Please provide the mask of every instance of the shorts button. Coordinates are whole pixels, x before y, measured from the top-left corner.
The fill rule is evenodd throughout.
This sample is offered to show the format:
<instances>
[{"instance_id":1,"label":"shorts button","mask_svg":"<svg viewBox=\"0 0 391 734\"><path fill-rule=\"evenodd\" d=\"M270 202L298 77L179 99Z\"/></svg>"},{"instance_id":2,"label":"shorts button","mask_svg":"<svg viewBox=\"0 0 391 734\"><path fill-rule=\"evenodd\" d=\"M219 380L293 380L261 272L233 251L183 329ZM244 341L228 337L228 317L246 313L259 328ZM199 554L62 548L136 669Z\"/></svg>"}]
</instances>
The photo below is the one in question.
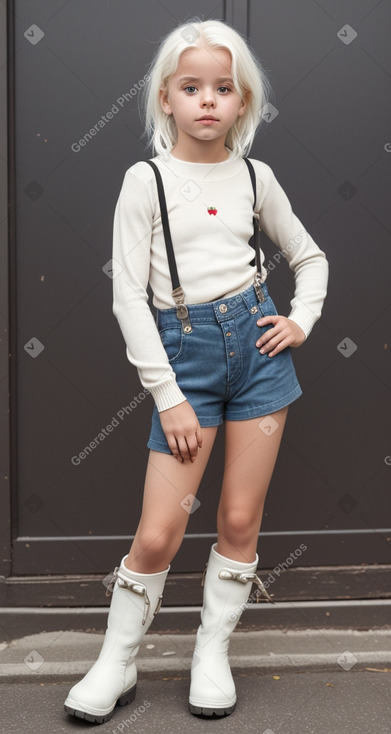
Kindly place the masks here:
<instances>
[{"instance_id":1,"label":"shorts button","mask_svg":"<svg viewBox=\"0 0 391 734\"><path fill-rule=\"evenodd\" d=\"M231 336L231 332L229 330L226 334L226 336Z\"/></svg>"},{"instance_id":2,"label":"shorts button","mask_svg":"<svg viewBox=\"0 0 391 734\"><path fill-rule=\"evenodd\" d=\"M253 306L251 309L251 313L256 313L258 310L257 306Z\"/></svg>"},{"instance_id":3,"label":"shorts button","mask_svg":"<svg viewBox=\"0 0 391 734\"><path fill-rule=\"evenodd\" d=\"M230 356L234 356L235 352L233 351L232 350L229 354Z\"/></svg>"},{"instance_id":4,"label":"shorts button","mask_svg":"<svg viewBox=\"0 0 391 734\"><path fill-rule=\"evenodd\" d=\"M223 313L227 312L227 305L225 304L220 304L219 309L220 312Z\"/></svg>"}]
</instances>

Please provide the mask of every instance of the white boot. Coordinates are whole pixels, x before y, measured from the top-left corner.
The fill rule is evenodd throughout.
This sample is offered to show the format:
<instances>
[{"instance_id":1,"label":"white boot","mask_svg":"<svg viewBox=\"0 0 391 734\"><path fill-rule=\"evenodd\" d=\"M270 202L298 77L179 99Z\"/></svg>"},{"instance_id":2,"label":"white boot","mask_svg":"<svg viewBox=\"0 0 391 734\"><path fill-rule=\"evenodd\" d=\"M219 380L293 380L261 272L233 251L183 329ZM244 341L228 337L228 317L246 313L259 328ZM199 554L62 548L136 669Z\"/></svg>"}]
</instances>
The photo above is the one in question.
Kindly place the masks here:
<instances>
[{"instance_id":1,"label":"white boot","mask_svg":"<svg viewBox=\"0 0 391 734\"><path fill-rule=\"evenodd\" d=\"M191 668L191 677L189 701L189 709L192 714L206 716L224 716L232 713L236 705L236 692L228 658L229 638L238 622L250 593L252 583L256 582L264 596L270 601L274 603L256 573L259 558L257 554L253 563L243 563L224 557L215 550L217 543L213 543L204 574L204 596L201 614L201 623L197 631L196 641Z\"/></svg>"},{"instance_id":2,"label":"white boot","mask_svg":"<svg viewBox=\"0 0 391 734\"><path fill-rule=\"evenodd\" d=\"M136 694L137 673L135 659L140 643L160 608L163 595L163 590L170 565L164 571L150 574L142 574L129 570L124 563L127 556L123 556L120 567L115 568L112 581L113 589L107 624L107 628L99 656L84 678L72 687L64 704L65 711L71 715L99 724L104 723L110 719L116 705L125 705L133 701Z\"/></svg>"}]
</instances>

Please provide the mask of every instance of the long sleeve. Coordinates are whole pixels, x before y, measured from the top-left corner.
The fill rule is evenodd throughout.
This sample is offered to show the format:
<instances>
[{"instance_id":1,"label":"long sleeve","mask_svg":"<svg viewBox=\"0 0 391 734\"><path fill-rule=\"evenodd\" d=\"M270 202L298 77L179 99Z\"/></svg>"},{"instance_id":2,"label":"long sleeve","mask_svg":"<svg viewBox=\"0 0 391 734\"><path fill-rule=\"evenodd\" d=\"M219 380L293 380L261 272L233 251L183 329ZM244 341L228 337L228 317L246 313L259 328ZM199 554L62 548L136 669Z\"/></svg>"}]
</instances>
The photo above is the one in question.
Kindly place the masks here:
<instances>
[{"instance_id":1,"label":"long sleeve","mask_svg":"<svg viewBox=\"0 0 391 734\"><path fill-rule=\"evenodd\" d=\"M297 323L303 330L307 338L321 314L323 303L327 293L328 276L329 268L325 253L319 248L293 211L287 195L277 180L271 168L266 163L261 162L262 169L261 180L263 184L259 212L260 228L264 230L268 236L281 250L295 276L295 290L293 299L290 301L291 311L288 317ZM254 164L259 166L259 162L255 160Z\"/></svg>"},{"instance_id":2,"label":"long sleeve","mask_svg":"<svg viewBox=\"0 0 391 734\"><path fill-rule=\"evenodd\" d=\"M153 219L153 208L147 184L127 170L114 212L112 257L113 261L113 313L117 319L126 344L126 357L137 369L141 384L151 393L159 412L184 402L186 398L177 384L175 374L169 362L152 313L149 307L147 289L150 266L150 250Z\"/></svg>"},{"instance_id":3,"label":"long sleeve","mask_svg":"<svg viewBox=\"0 0 391 734\"><path fill-rule=\"evenodd\" d=\"M185 301L188 305L208 302L241 292L252 283L255 270L253 249L248 242L252 234L253 194L248 170L243 160L232 156L216 164L191 163L168 155L168 161L158 156L153 159L160 168L164 186L171 232L180 281L185 293ZM146 161L138 161L126 171L115 209L113 227L113 313L117 319L126 344L126 355L130 363L136 367L141 385L151 393L159 413L187 400L177 382L175 371L169 361L148 301L148 283L153 293L152 302L156 309L173 308L172 287L154 173ZM255 159L250 159L255 168L257 181L257 203L260 225L286 258L295 276L295 290L289 317L301 327L307 337L320 315L328 283L328 264L325 256L292 211L288 198L268 165ZM211 216L212 204L216 209L216 216Z\"/></svg>"}]
</instances>

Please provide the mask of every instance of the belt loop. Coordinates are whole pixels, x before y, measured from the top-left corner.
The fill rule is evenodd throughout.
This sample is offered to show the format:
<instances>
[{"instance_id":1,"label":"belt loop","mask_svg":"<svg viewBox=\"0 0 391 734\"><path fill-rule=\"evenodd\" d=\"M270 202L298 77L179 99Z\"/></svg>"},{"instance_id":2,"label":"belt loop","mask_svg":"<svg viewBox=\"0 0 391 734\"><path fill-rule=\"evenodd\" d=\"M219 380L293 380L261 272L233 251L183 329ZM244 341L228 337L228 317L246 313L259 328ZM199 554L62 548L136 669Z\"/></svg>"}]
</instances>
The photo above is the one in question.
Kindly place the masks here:
<instances>
[{"instance_id":1,"label":"belt loop","mask_svg":"<svg viewBox=\"0 0 391 734\"><path fill-rule=\"evenodd\" d=\"M184 303L184 293L183 289L180 284L177 288L172 291L172 295L175 302L177 311L176 312L177 318L181 320L182 324L182 328L183 332L188 333L192 332L192 328L189 315L187 306Z\"/></svg>"}]
</instances>

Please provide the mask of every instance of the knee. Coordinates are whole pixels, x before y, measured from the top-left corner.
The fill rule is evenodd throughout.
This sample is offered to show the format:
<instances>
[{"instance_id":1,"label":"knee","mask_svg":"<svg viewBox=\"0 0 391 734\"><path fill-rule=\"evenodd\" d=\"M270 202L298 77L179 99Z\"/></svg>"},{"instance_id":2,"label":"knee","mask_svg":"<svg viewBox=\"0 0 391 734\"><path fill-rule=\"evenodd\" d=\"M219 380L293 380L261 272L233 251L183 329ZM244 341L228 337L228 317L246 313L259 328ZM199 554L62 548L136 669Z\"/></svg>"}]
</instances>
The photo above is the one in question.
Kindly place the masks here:
<instances>
[{"instance_id":1,"label":"knee","mask_svg":"<svg viewBox=\"0 0 391 734\"><path fill-rule=\"evenodd\" d=\"M135 538L131 553L137 558L138 563L148 568L166 567L171 561L177 550L176 546L173 540L173 534L159 529L155 532L149 529L144 531L139 532Z\"/></svg>"},{"instance_id":2,"label":"knee","mask_svg":"<svg viewBox=\"0 0 391 734\"><path fill-rule=\"evenodd\" d=\"M249 516L247 512L240 508L231 508L233 509L223 510L220 514L220 528L228 542L234 545L244 545L251 543L258 526L254 522L254 518Z\"/></svg>"}]
</instances>

